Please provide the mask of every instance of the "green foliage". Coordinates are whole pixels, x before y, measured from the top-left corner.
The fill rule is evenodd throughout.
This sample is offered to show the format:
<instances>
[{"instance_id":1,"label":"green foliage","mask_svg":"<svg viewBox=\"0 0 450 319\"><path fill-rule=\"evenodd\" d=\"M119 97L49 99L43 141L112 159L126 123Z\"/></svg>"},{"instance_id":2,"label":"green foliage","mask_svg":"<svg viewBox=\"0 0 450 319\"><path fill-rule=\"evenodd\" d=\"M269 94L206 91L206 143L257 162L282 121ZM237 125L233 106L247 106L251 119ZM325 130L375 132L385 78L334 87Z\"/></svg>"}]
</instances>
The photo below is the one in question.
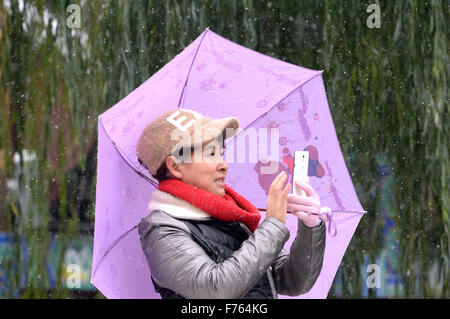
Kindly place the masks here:
<instances>
[{"instance_id":1,"label":"green foliage","mask_svg":"<svg viewBox=\"0 0 450 319\"><path fill-rule=\"evenodd\" d=\"M19 2L2 0L0 6L0 231L13 232L17 238L24 235L28 244L30 259L27 272L41 274L20 292L20 296L40 298L49 296L45 287L49 280L45 269L51 232L57 229L65 244L77 232L92 231L95 195L97 117L142 83L195 39L206 27L223 36L262 53L308 68L323 70L328 99L342 150L362 205L370 212L362 220L345 256L341 268L343 297L360 297L364 282L360 280L365 257L372 264L385 248L382 233L387 219L379 212L386 195L376 171L381 159L393 167L392 207L388 214L394 221L399 248L398 263L404 286L402 297L449 297L449 258L450 254L448 122L448 4L443 0L386 1L381 3L381 28L369 29L366 23L368 1L285 1L226 0L210 1L142 0L132 1L49 1L41 0ZM24 261L19 243L11 258L1 264L7 268L11 297L20 284L19 271L15 263ZM66 26L67 6L72 3L81 4L81 29L71 29ZM23 149L36 151L37 167L30 181L26 182ZM6 192L6 182L16 174L13 154L20 154L17 198ZM439 279L443 284L439 289L429 283L428 274L435 260L438 266ZM68 297L69 293L60 282L62 269L59 269L57 287L50 297ZM29 188L32 196L28 204L18 199ZM334 285L329 297L336 296ZM59 261L65 251L62 245Z\"/></svg>"}]
</instances>

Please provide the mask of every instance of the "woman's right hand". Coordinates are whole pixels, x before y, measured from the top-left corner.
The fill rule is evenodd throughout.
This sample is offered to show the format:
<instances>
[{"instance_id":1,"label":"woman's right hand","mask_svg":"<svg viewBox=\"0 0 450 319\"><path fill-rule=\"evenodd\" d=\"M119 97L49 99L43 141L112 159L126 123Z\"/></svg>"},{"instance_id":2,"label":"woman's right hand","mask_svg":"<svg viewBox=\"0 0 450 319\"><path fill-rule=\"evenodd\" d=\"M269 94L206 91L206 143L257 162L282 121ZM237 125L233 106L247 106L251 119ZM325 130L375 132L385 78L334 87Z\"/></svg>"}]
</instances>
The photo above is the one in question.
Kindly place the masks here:
<instances>
[{"instance_id":1,"label":"woman's right hand","mask_svg":"<svg viewBox=\"0 0 450 319\"><path fill-rule=\"evenodd\" d=\"M287 174L283 171L274 179L269 189L266 212L266 217L275 217L285 225L286 220L287 210L287 199L290 189L290 184L288 183L283 190L283 186L287 178Z\"/></svg>"}]
</instances>

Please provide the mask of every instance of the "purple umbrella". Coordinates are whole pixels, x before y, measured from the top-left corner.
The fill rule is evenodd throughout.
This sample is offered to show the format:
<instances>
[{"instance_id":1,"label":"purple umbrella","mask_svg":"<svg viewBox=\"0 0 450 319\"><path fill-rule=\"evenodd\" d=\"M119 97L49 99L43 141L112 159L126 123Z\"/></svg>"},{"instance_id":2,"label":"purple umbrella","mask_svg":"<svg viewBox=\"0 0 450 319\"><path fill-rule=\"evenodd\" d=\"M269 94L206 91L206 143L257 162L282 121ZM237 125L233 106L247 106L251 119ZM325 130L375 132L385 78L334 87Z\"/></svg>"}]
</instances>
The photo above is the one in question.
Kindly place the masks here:
<instances>
[{"instance_id":1,"label":"purple umbrella","mask_svg":"<svg viewBox=\"0 0 450 319\"><path fill-rule=\"evenodd\" d=\"M239 119L241 129L226 145L226 159L229 164L227 184L245 197L257 207L264 208L270 183L281 169L292 175L294 151L299 150L309 150L309 182L320 196L322 205L330 207L335 212L332 220L337 230L337 236L327 235L325 256L321 273L312 289L299 298L325 298L348 245L364 212L359 201L343 158L328 105L321 71L311 70L278 60L241 46L216 34L207 28L201 35L172 60L126 97L98 117L98 156L94 248L92 265L91 282L108 298L159 298L150 279L150 271L139 240L137 225L141 219L149 214L147 206L157 183L138 161L135 148L139 137L145 126L161 114L176 107L196 110L212 118L235 117ZM297 230L297 217L289 214L286 224L292 234L284 248L289 250Z\"/></svg>"}]
</instances>

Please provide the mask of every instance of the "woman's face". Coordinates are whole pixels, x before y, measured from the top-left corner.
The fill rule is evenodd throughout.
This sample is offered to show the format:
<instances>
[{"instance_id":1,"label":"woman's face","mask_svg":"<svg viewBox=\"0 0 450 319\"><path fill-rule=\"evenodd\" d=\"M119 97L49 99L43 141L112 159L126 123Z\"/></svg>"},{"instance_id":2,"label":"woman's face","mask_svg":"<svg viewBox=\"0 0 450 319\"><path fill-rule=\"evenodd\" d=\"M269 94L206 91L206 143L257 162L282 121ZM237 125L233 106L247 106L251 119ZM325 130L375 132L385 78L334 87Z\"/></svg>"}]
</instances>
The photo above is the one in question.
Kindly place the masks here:
<instances>
[{"instance_id":1,"label":"woman's face","mask_svg":"<svg viewBox=\"0 0 450 319\"><path fill-rule=\"evenodd\" d=\"M228 166L223 157L224 155L224 148L222 143L219 144L217 140L214 142L203 145L201 154L199 149L194 150L191 154L191 161L188 163L183 163L179 164L179 170L182 175L180 179L184 182L210 192L223 197L225 194L225 186L224 182L228 170ZM196 150L199 154L195 155Z\"/></svg>"}]
</instances>

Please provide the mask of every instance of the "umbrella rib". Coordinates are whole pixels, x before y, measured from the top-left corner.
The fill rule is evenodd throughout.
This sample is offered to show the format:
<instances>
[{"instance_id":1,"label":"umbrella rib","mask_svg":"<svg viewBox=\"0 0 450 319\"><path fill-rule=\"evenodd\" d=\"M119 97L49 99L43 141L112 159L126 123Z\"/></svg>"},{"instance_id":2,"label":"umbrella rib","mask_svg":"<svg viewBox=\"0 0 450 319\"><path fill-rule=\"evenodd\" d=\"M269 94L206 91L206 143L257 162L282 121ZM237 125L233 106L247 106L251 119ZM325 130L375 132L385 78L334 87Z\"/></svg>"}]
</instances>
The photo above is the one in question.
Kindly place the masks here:
<instances>
[{"instance_id":1,"label":"umbrella rib","mask_svg":"<svg viewBox=\"0 0 450 319\"><path fill-rule=\"evenodd\" d=\"M153 180L145 175L129 163L131 162L127 156L120 148L117 144L114 143L115 146L119 153L122 157L129 167L136 171L140 176L147 180L151 183L156 187L158 187L158 183Z\"/></svg>"},{"instance_id":2,"label":"umbrella rib","mask_svg":"<svg viewBox=\"0 0 450 319\"><path fill-rule=\"evenodd\" d=\"M121 239L136 228L137 228L137 225L136 225L131 228L131 229L127 231L116 239L108 248L95 267L92 277L93 280L95 276L97 271L105 258L110 251L118 244Z\"/></svg>"},{"instance_id":3,"label":"umbrella rib","mask_svg":"<svg viewBox=\"0 0 450 319\"><path fill-rule=\"evenodd\" d=\"M136 172L142 177L146 180L150 182L152 184L157 188L158 187L158 183L147 176L141 172L132 165L131 166L131 161L128 157L120 148L111 138L108 133L104 127L102 120L100 119L99 121L103 129L103 130L110 140L114 145L117 151L118 151L122 158L128 166Z\"/></svg>"},{"instance_id":4,"label":"umbrella rib","mask_svg":"<svg viewBox=\"0 0 450 319\"><path fill-rule=\"evenodd\" d=\"M362 211L355 211L339 210L332 210L332 212L347 213L363 214L365 214L368 212L364 210Z\"/></svg>"},{"instance_id":5,"label":"umbrella rib","mask_svg":"<svg viewBox=\"0 0 450 319\"><path fill-rule=\"evenodd\" d=\"M209 31L209 27L207 27L203 34L203 35L198 46L196 50L187 75L186 80L184 84L183 89L180 96L177 108L179 108L182 100L185 95L186 90L188 81L191 71L191 70L196 59L197 55L207 31Z\"/></svg>"},{"instance_id":6,"label":"umbrella rib","mask_svg":"<svg viewBox=\"0 0 450 319\"><path fill-rule=\"evenodd\" d=\"M343 213L350 213L361 214L365 214L368 212L364 210L360 211L341 210L331 210L334 214L334 212ZM319 213L314 212L310 212L311 215L319 215ZM268 211L264 208L257 208L258 210L263 211Z\"/></svg>"},{"instance_id":7,"label":"umbrella rib","mask_svg":"<svg viewBox=\"0 0 450 319\"><path fill-rule=\"evenodd\" d=\"M268 109L264 114L266 114L269 112L277 105L288 96L294 92L296 90L307 83L308 82L313 79L317 76L321 74L322 74L323 71L317 71L319 72L296 86L287 94L282 98L271 106ZM259 116L248 124L248 125L235 135L234 139L236 139L238 134L239 135L242 134L242 133L261 117L262 116Z\"/></svg>"}]
</instances>

